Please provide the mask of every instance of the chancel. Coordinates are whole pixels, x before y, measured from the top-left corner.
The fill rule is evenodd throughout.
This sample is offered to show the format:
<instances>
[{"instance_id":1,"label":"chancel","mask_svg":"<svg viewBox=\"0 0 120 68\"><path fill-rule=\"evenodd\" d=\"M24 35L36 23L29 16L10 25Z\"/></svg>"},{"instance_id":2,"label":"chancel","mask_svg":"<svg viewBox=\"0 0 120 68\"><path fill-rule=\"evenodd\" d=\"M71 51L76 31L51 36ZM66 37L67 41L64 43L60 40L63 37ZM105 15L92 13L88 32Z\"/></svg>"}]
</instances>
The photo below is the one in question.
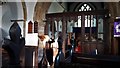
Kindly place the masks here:
<instances>
[{"instance_id":1,"label":"chancel","mask_svg":"<svg viewBox=\"0 0 120 68\"><path fill-rule=\"evenodd\" d=\"M80 0L76 0L76 2L72 2L68 0L66 1L61 0L47 1L48 2L37 0L32 1L24 0L15 0L11 2L12 1L6 0L0 0L0 11L1 15L0 20L0 47L1 45L0 52L0 61L1 68L120 68L120 14L120 1L114 0L102 0L102 2L99 2L96 0L89 2Z\"/></svg>"}]
</instances>

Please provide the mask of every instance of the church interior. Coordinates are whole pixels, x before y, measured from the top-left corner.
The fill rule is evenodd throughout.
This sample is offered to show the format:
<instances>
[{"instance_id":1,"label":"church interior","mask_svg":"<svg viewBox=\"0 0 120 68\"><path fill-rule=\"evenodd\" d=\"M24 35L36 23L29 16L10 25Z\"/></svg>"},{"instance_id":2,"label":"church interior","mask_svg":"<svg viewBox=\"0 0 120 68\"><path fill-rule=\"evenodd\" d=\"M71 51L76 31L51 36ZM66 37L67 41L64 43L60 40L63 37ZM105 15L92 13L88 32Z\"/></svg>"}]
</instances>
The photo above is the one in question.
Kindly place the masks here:
<instances>
[{"instance_id":1,"label":"church interior","mask_svg":"<svg viewBox=\"0 0 120 68\"><path fill-rule=\"evenodd\" d=\"M120 66L120 12L120 1L116 2L115 3L114 0L110 0L114 2L81 2L83 1L77 2L64 2L56 0L54 1L56 2L49 1L51 2L41 2L38 0L34 0L33 2L29 2L26 0L17 0L13 2L7 2L7 0L0 0L0 54L0 67L3 68L119 68Z\"/></svg>"}]
</instances>

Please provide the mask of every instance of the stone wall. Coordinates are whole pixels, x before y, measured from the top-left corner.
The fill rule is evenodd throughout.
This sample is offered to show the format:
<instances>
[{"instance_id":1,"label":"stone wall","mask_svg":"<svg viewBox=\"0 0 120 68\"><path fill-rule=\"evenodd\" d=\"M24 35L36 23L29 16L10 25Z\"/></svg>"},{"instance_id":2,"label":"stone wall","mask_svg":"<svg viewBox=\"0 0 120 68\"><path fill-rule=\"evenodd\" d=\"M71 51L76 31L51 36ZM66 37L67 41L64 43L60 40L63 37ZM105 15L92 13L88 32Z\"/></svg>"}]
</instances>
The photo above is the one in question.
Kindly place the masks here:
<instances>
[{"instance_id":1,"label":"stone wall","mask_svg":"<svg viewBox=\"0 0 120 68\"><path fill-rule=\"evenodd\" d=\"M43 32L40 33L39 30L41 30L41 27L44 27L45 23L45 22L42 21L45 19L45 14L46 14L51 3L49 2L37 2L34 10L34 15L33 20L38 22L39 24L38 29L38 33L41 34L44 34L44 32L42 33Z\"/></svg>"}]
</instances>

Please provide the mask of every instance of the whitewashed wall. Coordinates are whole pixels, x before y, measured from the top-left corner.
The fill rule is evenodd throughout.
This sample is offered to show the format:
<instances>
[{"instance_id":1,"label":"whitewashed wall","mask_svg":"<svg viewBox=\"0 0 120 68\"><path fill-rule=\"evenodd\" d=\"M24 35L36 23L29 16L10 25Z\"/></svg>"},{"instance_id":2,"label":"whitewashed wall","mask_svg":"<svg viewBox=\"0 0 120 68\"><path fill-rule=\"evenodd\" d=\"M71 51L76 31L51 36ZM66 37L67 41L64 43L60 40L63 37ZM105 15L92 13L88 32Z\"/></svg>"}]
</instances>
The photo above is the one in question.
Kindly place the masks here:
<instances>
[{"instance_id":1,"label":"whitewashed wall","mask_svg":"<svg viewBox=\"0 0 120 68\"><path fill-rule=\"evenodd\" d=\"M25 35L25 41L26 41L25 46L38 46L38 33L28 33L28 23L29 23L29 21L32 21L34 23L34 21L33 21L33 16L34 16L34 8L35 8L36 2L37 0L34 0L34 2L27 2L28 0L25 0L25 3L26 3L26 8L27 8L26 33L25 33L26 35ZM36 65L34 63L35 60L34 60L35 59L35 53L33 52L33 53L30 51L29 50L28 51L26 50L26 53L28 53L28 54L26 54L26 56L27 58L25 58L26 59L26 63L25 64L29 64L30 63L30 64L33 64L32 66ZM33 54L33 57L29 56L30 54ZM33 60L33 61L27 61L28 58L29 60ZM40 56L40 58L38 58L38 60L42 57ZM34 27L33 27L34 28ZM38 51L39 52L39 51ZM38 53L39 54L39 53Z\"/></svg>"},{"instance_id":2,"label":"whitewashed wall","mask_svg":"<svg viewBox=\"0 0 120 68\"><path fill-rule=\"evenodd\" d=\"M6 4L2 5L2 37L4 38L9 36L9 30L11 26L11 25L14 23L9 20L14 20L23 19L23 10L22 12L23 8L22 10L22 4L20 2L14 3L16 2L7 2ZM19 22L18 21L18 23L19 23ZM21 27L21 29L22 29L22 28Z\"/></svg>"},{"instance_id":3,"label":"whitewashed wall","mask_svg":"<svg viewBox=\"0 0 120 68\"><path fill-rule=\"evenodd\" d=\"M38 46L38 33L28 33L28 22L31 21L34 23L33 18L34 14L34 10L36 3L35 1L38 1L36 0L33 2L26 2L27 11L27 15L26 28L26 38L25 36L26 42L26 46ZM26 1L28 0L24 0ZM33 28L34 28L34 27L33 26Z\"/></svg>"},{"instance_id":4,"label":"whitewashed wall","mask_svg":"<svg viewBox=\"0 0 120 68\"><path fill-rule=\"evenodd\" d=\"M0 48L2 46L1 43L2 45L1 39L2 41L4 37L5 38L9 37L9 32L10 26L14 23L9 20L16 19L23 19L23 14L22 7L20 6L22 6L20 2L14 3L16 2L8 2L2 5L0 5ZM2 57L1 55L0 58L0 68L2 64L2 59L1 61ZM20 1L21 1L22 0L20 0Z\"/></svg>"},{"instance_id":5,"label":"whitewashed wall","mask_svg":"<svg viewBox=\"0 0 120 68\"><path fill-rule=\"evenodd\" d=\"M54 13L63 12L65 10L56 2L52 2L48 10L48 13Z\"/></svg>"}]
</instances>

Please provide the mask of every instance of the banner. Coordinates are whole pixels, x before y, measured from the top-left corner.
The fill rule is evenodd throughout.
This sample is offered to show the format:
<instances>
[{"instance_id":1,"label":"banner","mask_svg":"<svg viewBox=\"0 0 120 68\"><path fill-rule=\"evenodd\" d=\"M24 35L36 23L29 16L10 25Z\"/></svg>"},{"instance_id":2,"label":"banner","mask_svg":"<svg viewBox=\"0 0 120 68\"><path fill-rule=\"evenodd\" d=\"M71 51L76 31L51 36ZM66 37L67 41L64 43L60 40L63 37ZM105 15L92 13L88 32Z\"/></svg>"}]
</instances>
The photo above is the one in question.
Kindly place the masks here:
<instances>
[{"instance_id":1,"label":"banner","mask_svg":"<svg viewBox=\"0 0 120 68\"><path fill-rule=\"evenodd\" d=\"M118 22L114 22L114 37L120 37L120 21L116 21Z\"/></svg>"}]
</instances>

